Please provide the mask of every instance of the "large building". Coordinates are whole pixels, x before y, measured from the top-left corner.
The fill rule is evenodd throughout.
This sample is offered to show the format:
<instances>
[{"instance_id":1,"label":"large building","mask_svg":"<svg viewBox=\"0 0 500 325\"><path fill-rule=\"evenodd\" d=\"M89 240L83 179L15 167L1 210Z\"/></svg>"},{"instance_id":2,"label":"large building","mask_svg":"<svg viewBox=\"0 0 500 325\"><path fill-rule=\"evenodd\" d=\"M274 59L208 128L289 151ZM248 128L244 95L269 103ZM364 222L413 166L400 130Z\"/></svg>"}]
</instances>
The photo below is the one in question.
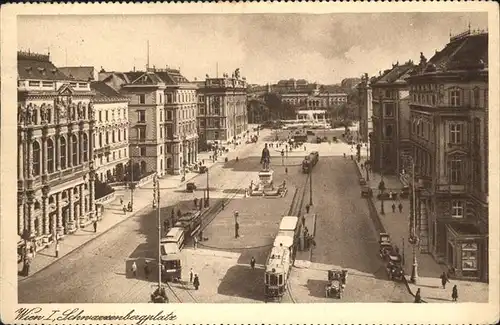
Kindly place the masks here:
<instances>
[{"instance_id":1,"label":"large building","mask_svg":"<svg viewBox=\"0 0 500 325\"><path fill-rule=\"evenodd\" d=\"M94 166L99 180L104 183L121 182L125 180L127 168L126 167L129 162L129 144L128 140L129 128L129 122L128 99L109 86L104 83L99 81L91 82L91 88L95 93L94 101L95 121L94 144Z\"/></svg>"},{"instance_id":2,"label":"large building","mask_svg":"<svg viewBox=\"0 0 500 325\"><path fill-rule=\"evenodd\" d=\"M129 99L129 115L130 129L129 136L130 156L134 167L133 171L135 179L137 174L146 175L154 172L161 176L165 174L180 174L184 168L197 162L198 140L196 124L198 99L196 93L197 87L182 76L179 70L148 68L147 71L117 72L100 72L99 79L116 90Z\"/></svg>"},{"instance_id":3,"label":"large building","mask_svg":"<svg viewBox=\"0 0 500 325\"><path fill-rule=\"evenodd\" d=\"M199 106L198 119L198 124L199 136L204 139L206 143L215 143L213 142L225 143L234 141L245 134L248 128L247 105L247 86L246 81L239 76L239 70L236 70L233 77L229 77L226 73L222 78L207 78L203 87L199 88L200 93L198 98L205 103Z\"/></svg>"},{"instance_id":4,"label":"large building","mask_svg":"<svg viewBox=\"0 0 500 325\"><path fill-rule=\"evenodd\" d=\"M25 242L37 250L42 248L55 239L56 234L62 236L73 232L78 228L84 226L92 221L95 213L94 194L93 140L94 115L92 99L94 94L88 81L71 80L57 69L51 61L49 55L19 52L17 56L18 68L18 233L20 237L18 247L22 248Z\"/></svg>"},{"instance_id":5,"label":"large building","mask_svg":"<svg viewBox=\"0 0 500 325\"><path fill-rule=\"evenodd\" d=\"M458 278L488 280L488 36L487 32L469 30L452 38L443 50L436 53L429 61L422 55L420 63L414 74L409 77L412 156L415 166L417 193L417 227L421 250L432 254L435 258L454 270Z\"/></svg>"},{"instance_id":6,"label":"large building","mask_svg":"<svg viewBox=\"0 0 500 325\"><path fill-rule=\"evenodd\" d=\"M401 170L400 166L401 156L409 154L411 148L409 140L409 107L408 102L409 90L406 80L414 68L413 62L409 61L402 65L393 64L392 68L384 71L380 76L373 78L370 82L372 91L373 109L373 113L372 117L373 123L372 144L371 148L372 152L371 158L373 170L385 174L394 174L398 175Z\"/></svg>"}]
</instances>

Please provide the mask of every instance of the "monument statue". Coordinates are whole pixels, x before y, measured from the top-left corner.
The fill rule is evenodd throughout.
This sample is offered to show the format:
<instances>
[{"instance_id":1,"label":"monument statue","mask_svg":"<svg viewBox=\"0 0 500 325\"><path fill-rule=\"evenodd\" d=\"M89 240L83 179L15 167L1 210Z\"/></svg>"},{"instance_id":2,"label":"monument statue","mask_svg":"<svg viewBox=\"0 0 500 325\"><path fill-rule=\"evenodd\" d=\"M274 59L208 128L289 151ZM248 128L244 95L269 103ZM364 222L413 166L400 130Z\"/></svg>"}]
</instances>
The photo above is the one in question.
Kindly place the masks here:
<instances>
[{"instance_id":1,"label":"monument statue","mask_svg":"<svg viewBox=\"0 0 500 325\"><path fill-rule=\"evenodd\" d=\"M266 143L264 148L262 151L261 159L260 163L262 164L264 170L269 170L270 160L270 154L267 143Z\"/></svg>"}]
</instances>

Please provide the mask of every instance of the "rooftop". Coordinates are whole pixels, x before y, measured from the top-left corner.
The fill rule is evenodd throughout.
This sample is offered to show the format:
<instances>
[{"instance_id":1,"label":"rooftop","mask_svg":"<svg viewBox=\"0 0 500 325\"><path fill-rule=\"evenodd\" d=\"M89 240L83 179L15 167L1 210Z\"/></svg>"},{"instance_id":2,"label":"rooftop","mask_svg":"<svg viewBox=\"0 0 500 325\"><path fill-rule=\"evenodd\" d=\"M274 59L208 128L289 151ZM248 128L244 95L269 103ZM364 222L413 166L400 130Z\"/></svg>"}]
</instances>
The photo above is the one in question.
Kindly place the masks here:
<instances>
[{"instance_id":1,"label":"rooftop","mask_svg":"<svg viewBox=\"0 0 500 325\"><path fill-rule=\"evenodd\" d=\"M59 70L71 79L73 80L88 81L93 81L96 79L95 76L95 70L93 66L82 66L80 67L60 67Z\"/></svg>"},{"instance_id":2,"label":"rooftop","mask_svg":"<svg viewBox=\"0 0 500 325\"><path fill-rule=\"evenodd\" d=\"M97 102L102 101L106 102L107 101L128 101L128 99L112 88L102 81L94 81L96 82L91 82L90 86L92 90L94 90L96 94L94 98Z\"/></svg>"},{"instance_id":3,"label":"rooftop","mask_svg":"<svg viewBox=\"0 0 500 325\"><path fill-rule=\"evenodd\" d=\"M69 78L56 67L50 60L50 56L46 55L28 52L18 51L17 56L18 78L24 80L30 79L37 80L68 80Z\"/></svg>"}]
</instances>

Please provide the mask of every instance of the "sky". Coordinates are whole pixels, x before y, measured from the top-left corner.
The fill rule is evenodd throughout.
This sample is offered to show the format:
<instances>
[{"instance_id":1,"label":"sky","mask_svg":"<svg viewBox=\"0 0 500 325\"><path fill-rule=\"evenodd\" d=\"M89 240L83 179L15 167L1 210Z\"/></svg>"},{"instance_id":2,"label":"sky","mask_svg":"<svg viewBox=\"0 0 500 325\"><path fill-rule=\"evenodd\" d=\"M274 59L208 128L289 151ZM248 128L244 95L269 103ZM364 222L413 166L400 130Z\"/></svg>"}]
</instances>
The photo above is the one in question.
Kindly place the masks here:
<instances>
[{"instance_id":1,"label":"sky","mask_svg":"<svg viewBox=\"0 0 500 325\"><path fill-rule=\"evenodd\" d=\"M147 62L147 41L149 40L150 66L180 68L182 74L190 80L203 80L206 74L215 78L218 63L219 77L225 72L231 74L237 67L249 83L264 84L292 78L327 84L339 83L342 79L367 73L371 76L391 67L391 63L403 63L411 59L415 62L419 61L420 51L428 58L448 43L450 33L457 34L468 29L469 22L472 29L487 29L487 13L401 13L357 14L337 13L333 14L283 14L157 15L31 16L21 16L18 20L18 49L47 54L50 50L51 60L57 66L92 66L110 71L144 70Z\"/></svg>"}]
</instances>

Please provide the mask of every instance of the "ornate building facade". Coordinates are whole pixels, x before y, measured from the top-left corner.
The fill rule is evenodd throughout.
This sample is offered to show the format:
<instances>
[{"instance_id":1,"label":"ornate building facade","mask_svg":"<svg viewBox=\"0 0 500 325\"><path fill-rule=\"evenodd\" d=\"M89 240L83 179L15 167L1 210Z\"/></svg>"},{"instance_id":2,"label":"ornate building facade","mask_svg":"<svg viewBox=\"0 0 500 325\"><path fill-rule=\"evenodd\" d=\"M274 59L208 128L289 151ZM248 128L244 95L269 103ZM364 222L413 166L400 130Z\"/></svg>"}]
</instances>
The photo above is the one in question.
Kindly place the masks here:
<instances>
[{"instance_id":1,"label":"ornate building facade","mask_svg":"<svg viewBox=\"0 0 500 325\"><path fill-rule=\"evenodd\" d=\"M364 74L361 79L361 82L357 86L359 102L358 104L359 128L359 132L362 142L371 142L370 135L373 130L373 123L372 119L373 113L373 95L369 76L368 78L368 74ZM371 143L371 147L373 151L373 143ZM369 155L373 158L373 153Z\"/></svg>"},{"instance_id":2,"label":"ornate building facade","mask_svg":"<svg viewBox=\"0 0 500 325\"><path fill-rule=\"evenodd\" d=\"M452 38L442 51L437 51L429 61L422 55L418 68L408 79L410 90L410 110L412 154L415 166L417 192L416 213L420 247L422 251L431 253L435 258L454 270L458 278L488 280L488 36L487 32L469 30Z\"/></svg>"},{"instance_id":3,"label":"ornate building facade","mask_svg":"<svg viewBox=\"0 0 500 325\"><path fill-rule=\"evenodd\" d=\"M204 87L200 89L205 101L204 110L200 109L198 117L198 127L199 131L208 143L219 142L230 142L245 134L248 128L247 105L247 96L246 92L247 86L246 81L239 76L239 70L236 70L233 77L226 75L222 78L207 78Z\"/></svg>"},{"instance_id":4,"label":"ornate building facade","mask_svg":"<svg viewBox=\"0 0 500 325\"><path fill-rule=\"evenodd\" d=\"M128 140L129 128L129 119L128 102L129 100L104 83L99 81L95 82L91 82L91 88L95 93L94 101L95 121L94 144L94 167L96 170L97 176L101 182L105 183L120 182L124 180L126 175L126 166L129 161L129 144Z\"/></svg>"},{"instance_id":5,"label":"ornate building facade","mask_svg":"<svg viewBox=\"0 0 500 325\"><path fill-rule=\"evenodd\" d=\"M78 228L91 223L95 215L94 192L93 142L94 114L92 101L93 95L88 81L70 80L53 65L48 55L18 52L18 220L19 248L30 246L37 250L44 247L55 239L56 233L60 236L74 232Z\"/></svg>"},{"instance_id":6,"label":"ornate building facade","mask_svg":"<svg viewBox=\"0 0 500 325\"><path fill-rule=\"evenodd\" d=\"M401 170L400 165L401 157L410 153L409 130L409 111L408 100L409 92L406 80L415 67L411 60L402 65L394 64L391 69L385 70L383 74L370 80L370 85L373 97L372 100L373 113L372 118L373 125L372 142L372 153L371 158L373 170L387 174L399 174Z\"/></svg>"}]
</instances>

